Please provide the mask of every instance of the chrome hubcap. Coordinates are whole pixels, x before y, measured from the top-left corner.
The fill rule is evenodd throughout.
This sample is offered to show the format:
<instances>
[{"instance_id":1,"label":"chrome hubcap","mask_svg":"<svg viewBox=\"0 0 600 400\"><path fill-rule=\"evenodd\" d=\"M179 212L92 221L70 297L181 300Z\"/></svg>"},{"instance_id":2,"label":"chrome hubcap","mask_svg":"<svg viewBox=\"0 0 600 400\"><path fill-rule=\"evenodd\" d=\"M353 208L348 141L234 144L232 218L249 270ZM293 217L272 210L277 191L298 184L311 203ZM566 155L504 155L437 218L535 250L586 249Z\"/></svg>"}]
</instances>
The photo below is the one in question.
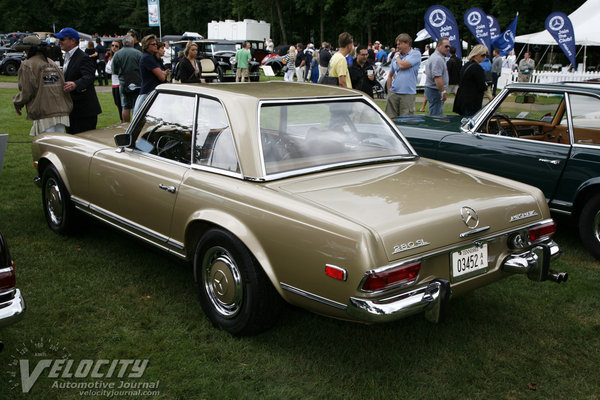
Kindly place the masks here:
<instances>
[{"instance_id":1,"label":"chrome hubcap","mask_svg":"<svg viewBox=\"0 0 600 400\"><path fill-rule=\"evenodd\" d=\"M49 217L51 221L54 225L58 225L62 222L63 216L63 201L59 186L55 179L51 178L47 181L45 189L46 207Z\"/></svg>"},{"instance_id":2,"label":"chrome hubcap","mask_svg":"<svg viewBox=\"0 0 600 400\"><path fill-rule=\"evenodd\" d=\"M205 254L202 265L202 280L206 294L217 312L224 318L233 318L240 310L242 305L243 289L241 274L233 258L226 249L219 247L212 247Z\"/></svg>"}]
</instances>

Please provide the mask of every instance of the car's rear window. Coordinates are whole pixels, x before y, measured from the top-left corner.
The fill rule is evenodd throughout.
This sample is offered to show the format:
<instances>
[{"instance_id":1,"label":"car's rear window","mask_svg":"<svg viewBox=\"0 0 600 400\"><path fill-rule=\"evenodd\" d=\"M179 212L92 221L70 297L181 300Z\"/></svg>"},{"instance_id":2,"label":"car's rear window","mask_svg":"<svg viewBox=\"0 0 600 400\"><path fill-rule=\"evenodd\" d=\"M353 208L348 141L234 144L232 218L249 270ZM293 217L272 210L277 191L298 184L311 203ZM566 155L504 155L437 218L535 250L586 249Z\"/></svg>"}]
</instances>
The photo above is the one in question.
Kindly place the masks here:
<instances>
[{"instance_id":1,"label":"car's rear window","mask_svg":"<svg viewBox=\"0 0 600 400\"><path fill-rule=\"evenodd\" d=\"M407 156L413 155L395 131L375 108L366 102L357 101L341 101L263 104L260 111L260 128L262 152L266 173L270 175L289 171L330 165Z\"/></svg>"}]
</instances>

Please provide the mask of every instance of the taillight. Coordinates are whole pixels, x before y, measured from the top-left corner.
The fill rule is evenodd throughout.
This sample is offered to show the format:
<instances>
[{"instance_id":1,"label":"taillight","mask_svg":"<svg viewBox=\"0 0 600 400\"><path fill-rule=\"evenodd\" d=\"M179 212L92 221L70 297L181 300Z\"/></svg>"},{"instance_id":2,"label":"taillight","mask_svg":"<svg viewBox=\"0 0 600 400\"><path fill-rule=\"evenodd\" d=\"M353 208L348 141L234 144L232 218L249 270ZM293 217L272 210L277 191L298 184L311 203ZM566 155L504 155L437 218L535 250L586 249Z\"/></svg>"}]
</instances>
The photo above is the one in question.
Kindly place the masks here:
<instances>
[{"instance_id":1,"label":"taillight","mask_svg":"<svg viewBox=\"0 0 600 400\"><path fill-rule=\"evenodd\" d=\"M10 266L6 268L0 269L0 291L2 291L16 287L16 282L14 269L14 261L10 261Z\"/></svg>"},{"instance_id":2,"label":"taillight","mask_svg":"<svg viewBox=\"0 0 600 400\"><path fill-rule=\"evenodd\" d=\"M556 222L552 221L549 223L532 228L528 232L530 244L536 242L540 240L550 238L556 231Z\"/></svg>"},{"instance_id":3,"label":"taillight","mask_svg":"<svg viewBox=\"0 0 600 400\"><path fill-rule=\"evenodd\" d=\"M412 283L416 280L420 270L421 263L417 262L390 269L385 271L369 274L362 285L362 290L367 291L377 291L411 283Z\"/></svg>"}]
</instances>

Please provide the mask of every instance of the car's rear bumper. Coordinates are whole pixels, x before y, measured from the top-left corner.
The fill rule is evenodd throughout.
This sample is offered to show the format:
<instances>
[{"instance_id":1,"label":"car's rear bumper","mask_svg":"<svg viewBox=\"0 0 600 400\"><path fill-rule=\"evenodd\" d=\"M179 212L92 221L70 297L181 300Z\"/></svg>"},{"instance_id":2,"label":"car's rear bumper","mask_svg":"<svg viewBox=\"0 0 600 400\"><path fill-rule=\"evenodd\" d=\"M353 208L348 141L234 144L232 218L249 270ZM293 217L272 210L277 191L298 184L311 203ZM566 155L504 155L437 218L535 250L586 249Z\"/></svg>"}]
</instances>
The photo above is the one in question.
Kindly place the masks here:
<instances>
[{"instance_id":1,"label":"car's rear bumper","mask_svg":"<svg viewBox=\"0 0 600 400\"><path fill-rule=\"evenodd\" d=\"M405 292L381 299L367 299L351 297L347 312L354 318L367 322L385 322L400 319L413 314L424 312L427 319L433 322L439 322L443 317L451 296L451 287L448 281L441 279L437 279ZM551 280L558 283L566 281L568 277L566 273L559 273L549 269L550 260L556 258L560 253L560 247L554 242L549 240L545 243L537 245L525 252L508 256L503 261L500 268L504 272L527 274L528 278L535 281Z\"/></svg>"},{"instance_id":2,"label":"car's rear bumper","mask_svg":"<svg viewBox=\"0 0 600 400\"><path fill-rule=\"evenodd\" d=\"M442 280L435 280L427 284L413 289L407 292L383 299L371 300L356 298L351 298L347 313L358 319L368 322L384 322L404 318L404 317L424 311L427 319L437 323L442 317L442 311L449 301L450 297L450 285L448 281Z\"/></svg>"},{"instance_id":3,"label":"car's rear bumper","mask_svg":"<svg viewBox=\"0 0 600 400\"><path fill-rule=\"evenodd\" d=\"M19 289L12 289L8 291L0 294L0 327L8 325L18 321L23 317L26 308L24 299Z\"/></svg>"}]
</instances>

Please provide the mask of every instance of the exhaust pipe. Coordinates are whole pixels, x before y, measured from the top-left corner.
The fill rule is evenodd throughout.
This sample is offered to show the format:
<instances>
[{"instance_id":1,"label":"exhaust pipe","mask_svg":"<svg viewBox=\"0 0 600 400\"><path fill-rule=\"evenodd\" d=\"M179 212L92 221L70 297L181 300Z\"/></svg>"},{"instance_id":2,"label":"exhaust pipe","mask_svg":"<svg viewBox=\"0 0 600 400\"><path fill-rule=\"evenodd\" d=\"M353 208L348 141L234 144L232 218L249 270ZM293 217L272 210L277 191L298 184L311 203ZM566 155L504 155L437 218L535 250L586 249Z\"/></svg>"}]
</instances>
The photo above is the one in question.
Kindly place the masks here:
<instances>
[{"instance_id":1,"label":"exhaust pipe","mask_svg":"<svg viewBox=\"0 0 600 400\"><path fill-rule=\"evenodd\" d=\"M554 282L559 283L566 282L568 279L568 273L564 272L557 272L553 270L549 270L548 272L547 279Z\"/></svg>"}]
</instances>

